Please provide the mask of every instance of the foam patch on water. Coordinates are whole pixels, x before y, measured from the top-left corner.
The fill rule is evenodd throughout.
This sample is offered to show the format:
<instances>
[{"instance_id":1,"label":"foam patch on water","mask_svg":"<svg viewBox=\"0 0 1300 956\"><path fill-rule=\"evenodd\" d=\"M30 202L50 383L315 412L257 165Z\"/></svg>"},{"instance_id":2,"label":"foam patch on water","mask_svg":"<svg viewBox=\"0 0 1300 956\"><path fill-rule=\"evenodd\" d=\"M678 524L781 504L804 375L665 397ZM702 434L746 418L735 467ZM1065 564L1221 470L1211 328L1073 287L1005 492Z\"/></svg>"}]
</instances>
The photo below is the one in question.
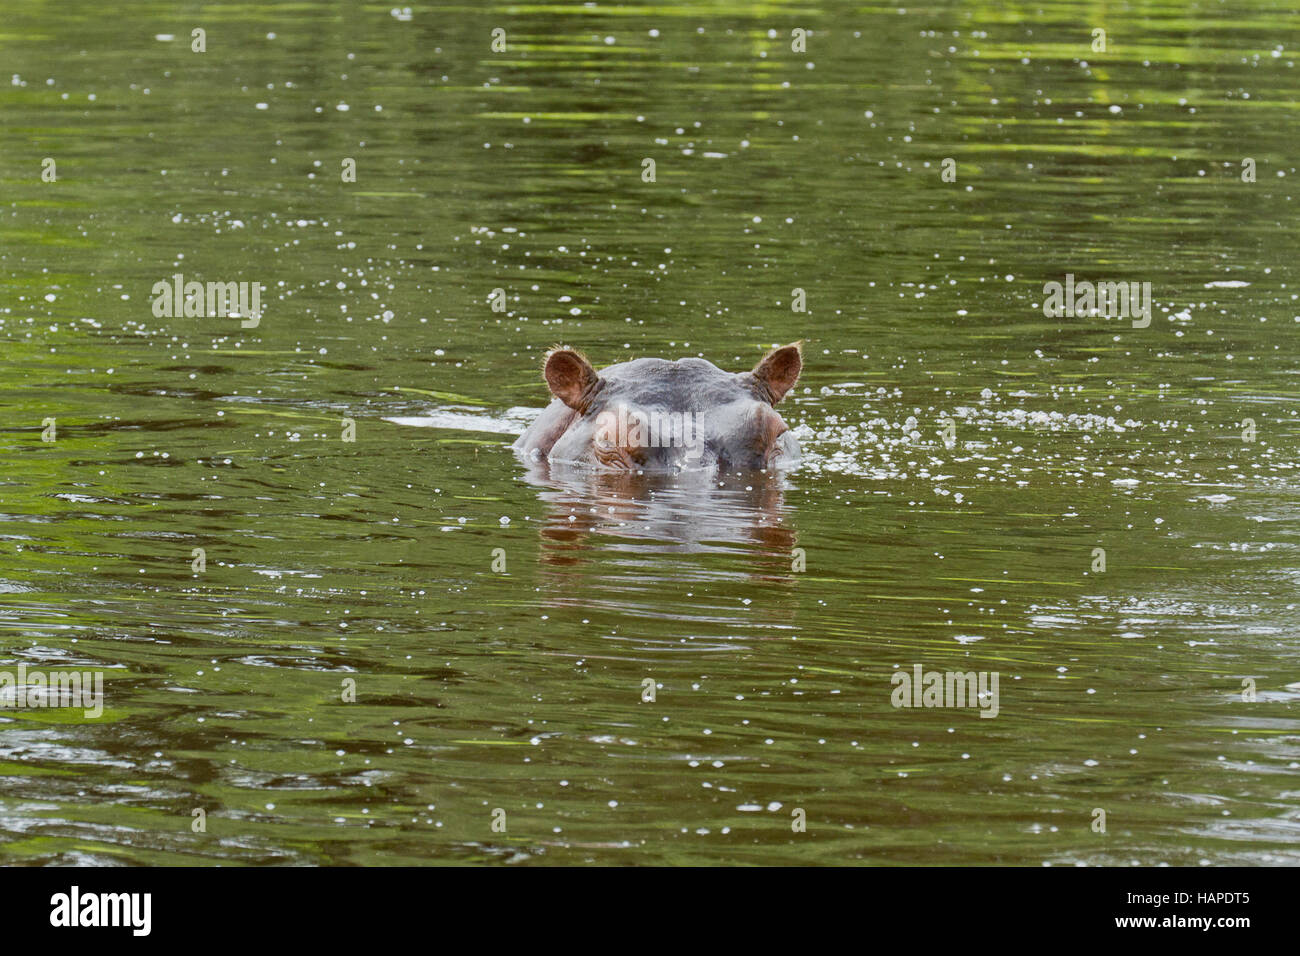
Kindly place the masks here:
<instances>
[{"instance_id":1,"label":"foam patch on water","mask_svg":"<svg viewBox=\"0 0 1300 956\"><path fill-rule=\"evenodd\" d=\"M910 472L921 478L931 478L930 472L949 461L1006 461L1023 456L1034 432L1067 432L1118 435L1144 427L1142 422L1085 412L1032 411L1021 408L993 408L958 406L950 412L938 411L926 414L924 423L911 414L899 421L878 416L853 423L844 421L844 416L828 415L818 428L805 421L792 429L800 443L805 467L812 472L829 472L874 478L903 478ZM952 420L956 437L950 443L944 440L939 422L946 416ZM1157 425L1163 430L1178 426L1176 422ZM910 463L905 469L898 458Z\"/></svg>"},{"instance_id":2,"label":"foam patch on water","mask_svg":"<svg viewBox=\"0 0 1300 956\"><path fill-rule=\"evenodd\" d=\"M897 409L903 395L851 381L821 388L819 397L798 404L802 419L792 430L802 446L804 473L829 473L882 480L916 480L932 483L932 493L962 502L962 492L952 492L945 484L955 481L967 491L981 483L995 481L1026 485L1028 480L1103 481L1128 493L1147 483L1135 477L1106 474L1097 464L1097 448L1115 448L1106 470L1146 468L1153 439L1163 448L1161 463L1167 462L1170 437L1194 433L1188 422L1160 419L1144 420L1086 410L1086 398L1064 391L1042 395L1020 389L1000 394L984 388L977 403ZM825 399L850 400L862 411L817 416ZM1064 406L1061 410L1023 407L1026 401L1054 400ZM1027 462L1043 463L1056 462L1056 467L1026 470ZM1075 449L1058 436L1078 435ZM1054 436L1040 443L1038 436Z\"/></svg>"},{"instance_id":3,"label":"foam patch on water","mask_svg":"<svg viewBox=\"0 0 1300 956\"><path fill-rule=\"evenodd\" d=\"M513 407L502 413L493 414L466 406L451 406L429 410L425 415L387 417L383 420L396 424L407 426L516 435L522 434L541 409L518 407Z\"/></svg>"}]
</instances>

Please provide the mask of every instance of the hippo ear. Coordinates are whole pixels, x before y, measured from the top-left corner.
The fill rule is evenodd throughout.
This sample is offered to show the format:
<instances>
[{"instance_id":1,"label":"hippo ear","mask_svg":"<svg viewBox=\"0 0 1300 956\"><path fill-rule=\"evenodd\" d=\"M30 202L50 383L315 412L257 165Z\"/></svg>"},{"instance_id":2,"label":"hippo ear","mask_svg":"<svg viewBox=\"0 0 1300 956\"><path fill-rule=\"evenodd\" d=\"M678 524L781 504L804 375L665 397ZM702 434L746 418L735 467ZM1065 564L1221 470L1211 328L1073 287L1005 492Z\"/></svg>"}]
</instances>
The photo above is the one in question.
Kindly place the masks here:
<instances>
[{"instance_id":1,"label":"hippo ear","mask_svg":"<svg viewBox=\"0 0 1300 956\"><path fill-rule=\"evenodd\" d=\"M598 381L597 373L585 357L573 349L558 347L547 353L543 374L551 393L570 407L583 412L591 397L591 391Z\"/></svg>"},{"instance_id":2,"label":"hippo ear","mask_svg":"<svg viewBox=\"0 0 1300 956\"><path fill-rule=\"evenodd\" d=\"M802 368L801 343L797 342L772 350L752 370L752 377L765 389L767 400L773 405L777 404L797 382Z\"/></svg>"}]
</instances>

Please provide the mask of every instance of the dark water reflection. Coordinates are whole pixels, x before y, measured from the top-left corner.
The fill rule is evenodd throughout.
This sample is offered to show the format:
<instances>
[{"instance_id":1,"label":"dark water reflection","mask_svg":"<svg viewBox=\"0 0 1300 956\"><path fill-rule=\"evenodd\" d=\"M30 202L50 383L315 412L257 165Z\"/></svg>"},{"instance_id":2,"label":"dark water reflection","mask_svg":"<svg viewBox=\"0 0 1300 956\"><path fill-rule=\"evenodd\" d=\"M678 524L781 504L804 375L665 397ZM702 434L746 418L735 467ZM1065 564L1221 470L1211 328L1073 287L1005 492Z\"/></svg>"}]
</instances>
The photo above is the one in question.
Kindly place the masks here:
<instances>
[{"instance_id":1,"label":"dark water reflection","mask_svg":"<svg viewBox=\"0 0 1300 956\"><path fill-rule=\"evenodd\" d=\"M753 604L748 588L774 588L788 594L807 559L797 546L796 513L785 501L787 478L778 472L718 476L700 471L671 476L599 472L544 462L530 467L525 480L538 489L538 498L547 510L538 523L539 602L545 607L587 609L623 616L634 633L639 620L656 633L636 636L640 644L736 650L728 641L772 637L793 626L794 610L778 601Z\"/></svg>"},{"instance_id":2,"label":"dark water reflection","mask_svg":"<svg viewBox=\"0 0 1300 956\"><path fill-rule=\"evenodd\" d=\"M550 514L541 532L544 562L564 565L563 552L588 553L595 547L630 553L693 553L732 546L741 546L758 564L774 558L789 566L797 535L788 521L793 516L784 499L785 475L762 472L718 476L701 471L672 476L625 473L603 473L543 463L530 468L526 479L543 489L538 497L550 507ZM625 539L616 545L607 539Z\"/></svg>"}]
</instances>

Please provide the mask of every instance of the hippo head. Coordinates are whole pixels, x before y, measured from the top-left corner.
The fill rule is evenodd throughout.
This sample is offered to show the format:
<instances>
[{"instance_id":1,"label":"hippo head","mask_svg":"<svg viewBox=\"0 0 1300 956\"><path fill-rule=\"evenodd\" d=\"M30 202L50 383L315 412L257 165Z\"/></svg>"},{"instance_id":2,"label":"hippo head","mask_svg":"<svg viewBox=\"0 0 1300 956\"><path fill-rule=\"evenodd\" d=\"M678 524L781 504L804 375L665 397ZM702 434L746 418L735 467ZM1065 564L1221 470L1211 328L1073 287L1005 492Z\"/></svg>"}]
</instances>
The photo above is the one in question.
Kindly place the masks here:
<instances>
[{"instance_id":1,"label":"hippo head","mask_svg":"<svg viewBox=\"0 0 1300 956\"><path fill-rule=\"evenodd\" d=\"M797 382L802 366L799 343L772 350L748 373L729 373L698 357L671 361L649 358L614 365L597 372L583 355L569 348L555 348L547 354L543 375L554 399L514 445L515 451L527 460L576 463L599 469L647 473L702 469L728 471L775 468L795 463L799 446L775 406Z\"/></svg>"}]
</instances>

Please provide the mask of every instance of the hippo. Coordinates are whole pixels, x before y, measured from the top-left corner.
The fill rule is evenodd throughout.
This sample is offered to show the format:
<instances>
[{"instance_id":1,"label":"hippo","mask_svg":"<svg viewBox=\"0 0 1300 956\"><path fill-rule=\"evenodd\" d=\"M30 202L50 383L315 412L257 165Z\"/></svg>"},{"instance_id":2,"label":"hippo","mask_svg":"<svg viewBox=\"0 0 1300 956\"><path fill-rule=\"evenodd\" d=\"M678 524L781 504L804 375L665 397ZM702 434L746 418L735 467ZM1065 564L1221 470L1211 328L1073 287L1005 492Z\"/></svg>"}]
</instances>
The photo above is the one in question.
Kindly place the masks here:
<instances>
[{"instance_id":1,"label":"hippo","mask_svg":"<svg viewBox=\"0 0 1300 956\"><path fill-rule=\"evenodd\" d=\"M596 470L651 474L701 470L724 472L787 468L797 461L800 447L775 407L797 382L802 368L800 342L773 349L747 373L730 373L701 358L664 359L644 358L609 366L597 372L585 356L570 347L556 347L547 353L542 374L554 399L512 446L524 462L568 463Z\"/></svg>"}]
</instances>

